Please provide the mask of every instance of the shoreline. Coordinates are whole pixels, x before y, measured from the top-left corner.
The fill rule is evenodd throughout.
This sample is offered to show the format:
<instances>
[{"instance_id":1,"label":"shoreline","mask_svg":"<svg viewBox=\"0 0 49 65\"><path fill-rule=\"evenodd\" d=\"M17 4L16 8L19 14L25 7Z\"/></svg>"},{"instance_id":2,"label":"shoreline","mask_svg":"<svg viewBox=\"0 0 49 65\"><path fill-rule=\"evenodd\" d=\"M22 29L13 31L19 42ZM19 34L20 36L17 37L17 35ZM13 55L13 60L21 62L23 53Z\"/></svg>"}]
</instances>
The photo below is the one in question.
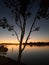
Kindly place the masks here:
<instances>
[{"instance_id":1,"label":"shoreline","mask_svg":"<svg viewBox=\"0 0 49 65\"><path fill-rule=\"evenodd\" d=\"M10 58L3 56L0 55L0 65L26 65L22 63L16 63L18 62Z\"/></svg>"}]
</instances>

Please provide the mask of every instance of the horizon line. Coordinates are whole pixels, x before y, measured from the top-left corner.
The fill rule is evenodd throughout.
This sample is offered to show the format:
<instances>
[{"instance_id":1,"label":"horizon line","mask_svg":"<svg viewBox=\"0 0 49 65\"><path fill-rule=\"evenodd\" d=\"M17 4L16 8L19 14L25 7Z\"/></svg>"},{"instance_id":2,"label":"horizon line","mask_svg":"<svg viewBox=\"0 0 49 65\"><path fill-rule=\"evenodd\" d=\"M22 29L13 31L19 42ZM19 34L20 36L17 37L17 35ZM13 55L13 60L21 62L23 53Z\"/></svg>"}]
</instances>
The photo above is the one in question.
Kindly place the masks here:
<instances>
[{"instance_id":1,"label":"horizon line","mask_svg":"<svg viewBox=\"0 0 49 65\"><path fill-rule=\"evenodd\" d=\"M29 43L49 43L49 42L26 42ZM16 43L12 42L14 43L10 42L9 44L18 44L20 43ZM3 43L5 42L1 43L0 44L5 44ZM7 43L6 41L5 43ZM24 43L24 42L23 41L23 43Z\"/></svg>"}]
</instances>

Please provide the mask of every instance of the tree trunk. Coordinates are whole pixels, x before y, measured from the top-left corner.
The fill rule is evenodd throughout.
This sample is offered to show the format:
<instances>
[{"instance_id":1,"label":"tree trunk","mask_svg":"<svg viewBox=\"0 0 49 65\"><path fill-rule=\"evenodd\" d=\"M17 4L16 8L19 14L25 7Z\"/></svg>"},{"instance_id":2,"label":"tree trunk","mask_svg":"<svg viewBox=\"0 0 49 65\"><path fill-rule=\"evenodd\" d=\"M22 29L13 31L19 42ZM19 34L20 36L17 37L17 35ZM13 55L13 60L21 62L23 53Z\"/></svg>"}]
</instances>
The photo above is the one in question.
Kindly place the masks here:
<instances>
[{"instance_id":1,"label":"tree trunk","mask_svg":"<svg viewBox=\"0 0 49 65\"><path fill-rule=\"evenodd\" d=\"M19 45L19 49L18 60L17 58L18 63L21 63L21 58L22 52L21 48L22 44Z\"/></svg>"},{"instance_id":2,"label":"tree trunk","mask_svg":"<svg viewBox=\"0 0 49 65\"><path fill-rule=\"evenodd\" d=\"M22 44L25 32L26 22L25 18L24 18L23 29L22 27L21 34L20 41L19 50L18 61L18 63L21 63L21 59L22 51Z\"/></svg>"}]
</instances>

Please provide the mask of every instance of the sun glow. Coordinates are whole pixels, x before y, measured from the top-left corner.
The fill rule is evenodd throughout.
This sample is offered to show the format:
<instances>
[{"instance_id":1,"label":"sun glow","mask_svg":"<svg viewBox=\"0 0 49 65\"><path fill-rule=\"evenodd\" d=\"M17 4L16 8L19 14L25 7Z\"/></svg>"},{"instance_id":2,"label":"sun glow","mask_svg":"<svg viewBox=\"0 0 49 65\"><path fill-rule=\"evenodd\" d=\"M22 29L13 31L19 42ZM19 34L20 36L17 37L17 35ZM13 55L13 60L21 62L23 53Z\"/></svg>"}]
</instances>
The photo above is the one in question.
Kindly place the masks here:
<instances>
[{"instance_id":1,"label":"sun glow","mask_svg":"<svg viewBox=\"0 0 49 65\"><path fill-rule=\"evenodd\" d=\"M16 40L18 39L0 39L0 43L20 43Z\"/></svg>"},{"instance_id":2,"label":"sun glow","mask_svg":"<svg viewBox=\"0 0 49 65\"><path fill-rule=\"evenodd\" d=\"M8 39L4 40L0 40L0 43L19 43L17 40L13 39L14 40ZM47 40L38 40L34 39L36 40L31 39L27 42L49 42L48 38ZM24 40L23 42L25 42Z\"/></svg>"},{"instance_id":3,"label":"sun glow","mask_svg":"<svg viewBox=\"0 0 49 65\"><path fill-rule=\"evenodd\" d=\"M0 43L19 43L17 39L15 38L8 38L10 37L6 38L7 37L3 38L0 38ZM34 37L30 39L29 38L28 42L49 42L49 38L36 38ZM25 40L24 38L23 42L25 43L26 38Z\"/></svg>"}]
</instances>

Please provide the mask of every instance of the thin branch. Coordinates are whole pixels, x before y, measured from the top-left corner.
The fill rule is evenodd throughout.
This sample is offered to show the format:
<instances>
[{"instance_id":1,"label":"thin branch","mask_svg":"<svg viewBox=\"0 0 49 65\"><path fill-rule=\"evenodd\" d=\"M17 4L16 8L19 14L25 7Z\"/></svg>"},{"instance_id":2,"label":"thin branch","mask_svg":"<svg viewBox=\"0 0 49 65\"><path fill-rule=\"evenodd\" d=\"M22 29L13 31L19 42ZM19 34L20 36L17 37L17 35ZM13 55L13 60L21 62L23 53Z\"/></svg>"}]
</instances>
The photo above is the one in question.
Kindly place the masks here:
<instances>
[{"instance_id":1,"label":"thin branch","mask_svg":"<svg viewBox=\"0 0 49 65\"><path fill-rule=\"evenodd\" d=\"M17 32L14 30L13 31L16 35L17 36L17 40L20 42Z\"/></svg>"},{"instance_id":2,"label":"thin branch","mask_svg":"<svg viewBox=\"0 0 49 65\"><path fill-rule=\"evenodd\" d=\"M24 17L23 27L22 28L20 40L20 43L22 43L25 32L26 23L26 19Z\"/></svg>"},{"instance_id":3,"label":"thin branch","mask_svg":"<svg viewBox=\"0 0 49 65\"><path fill-rule=\"evenodd\" d=\"M18 27L22 30L22 27L17 23L16 23Z\"/></svg>"},{"instance_id":4,"label":"thin branch","mask_svg":"<svg viewBox=\"0 0 49 65\"><path fill-rule=\"evenodd\" d=\"M19 20L20 24L19 25L16 21L17 26L21 29L22 32L22 22L20 16L20 12L17 12L17 13L19 16Z\"/></svg>"},{"instance_id":5,"label":"thin branch","mask_svg":"<svg viewBox=\"0 0 49 65\"><path fill-rule=\"evenodd\" d=\"M39 31L40 27L34 27L36 28L32 30L32 32L35 31Z\"/></svg>"},{"instance_id":6,"label":"thin branch","mask_svg":"<svg viewBox=\"0 0 49 65\"><path fill-rule=\"evenodd\" d=\"M22 24L20 16L19 15L20 25L22 29Z\"/></svg>"},{"instance_id":7,"label":"thin branch","mask_svg":"<svg viewBox=\"0 0 49 65\"><path fill-rule=\"evenodd\" d=\"M30 30L30 31L25 42L27 43L29 37L32 31L32 29L36 21L36 17L35 16L34 22L33 22L31 27Z\"/></svg>"},{"instance_id":8,"label":"thin branch","mask_svg":"<svg viewBox=\"0 0 49 65\"><path fill-rule=\"evenodd\" d=\"M29 38L32 31L33 26L34 26L36 21L36 17L35 16L34 22L33 22L31 27L30 30L30 31L25 42L25 44L22 50L23 52L24 48L25 50L26 44Z\"/></svg>"},{"instance_id":9,"label":"thin branch","mask_svg":"<svg viewBox=\"0 0 49 65\"><path fill-rule=\"evenodd\" d=\"M30 11L32 7L34 2L32 1L31 0L31 4L27 12L31 12Z\"/></svg>"}]
</instances>

